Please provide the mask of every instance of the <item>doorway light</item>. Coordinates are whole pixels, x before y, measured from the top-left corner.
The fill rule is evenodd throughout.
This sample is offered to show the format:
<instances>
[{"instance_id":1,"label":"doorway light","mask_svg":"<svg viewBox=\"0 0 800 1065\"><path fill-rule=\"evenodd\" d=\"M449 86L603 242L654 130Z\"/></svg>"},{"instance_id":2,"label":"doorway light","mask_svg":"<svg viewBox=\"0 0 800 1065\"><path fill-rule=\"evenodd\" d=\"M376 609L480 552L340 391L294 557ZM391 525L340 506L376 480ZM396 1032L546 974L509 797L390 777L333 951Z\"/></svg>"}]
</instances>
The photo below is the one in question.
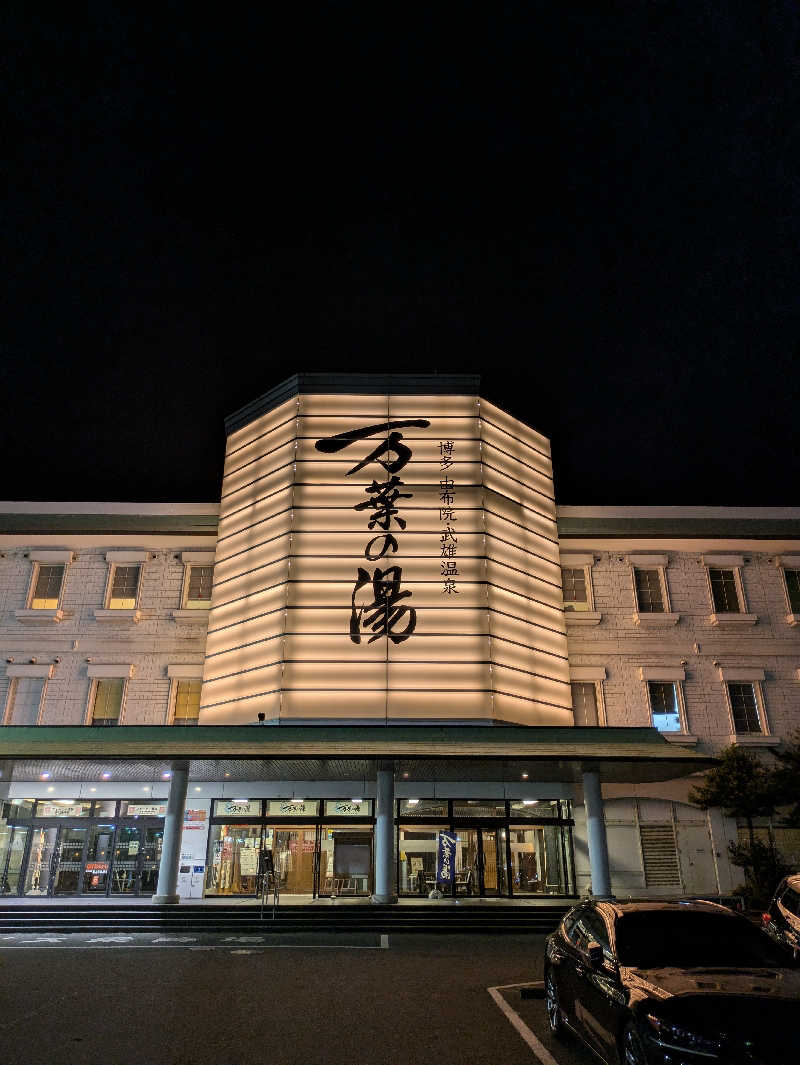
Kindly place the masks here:
<instances>
[{"instance_id":1,"label":"doorway light","mask_svg":"<svg viewBox=\"0 0 800 1065\"><path fill-rule=\"evenodd\" d=\"M417 805L419 803L419 799L415 798L408 800L408 805L411 806Z\"/></svg>"},{"instance_id":2,"label":"doorway light","mask_svg":"<svg viewBox=\"0 0 800 1065\"><path fill-rule=\"evenodd\" d=\"M538 800L523 800L522 802L523 806L530 806L538 804Z\"/></svg>"}]
</instances>

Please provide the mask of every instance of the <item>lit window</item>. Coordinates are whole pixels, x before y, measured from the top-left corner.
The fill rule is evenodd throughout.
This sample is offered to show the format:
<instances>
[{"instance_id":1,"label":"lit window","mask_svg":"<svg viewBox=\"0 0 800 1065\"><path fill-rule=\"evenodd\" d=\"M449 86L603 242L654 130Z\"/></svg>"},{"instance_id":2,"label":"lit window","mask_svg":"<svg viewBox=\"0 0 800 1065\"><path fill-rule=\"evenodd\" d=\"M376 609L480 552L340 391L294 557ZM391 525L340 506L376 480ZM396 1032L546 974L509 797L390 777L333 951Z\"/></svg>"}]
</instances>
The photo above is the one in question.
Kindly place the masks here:
<instances>
[{"instance_id":1,"label":"lit window","mask_svg":"<svg viewBox=\"0 0 800 1065\"><path fill-rule=\"evenodd\" d=\"M574 725L579 726L598 726L597 688L595 682L571 682L571 690L574 715Z\"/></svg>"},{"instance_id":2,"label":"lit window","mask_svg":"<svg viewBox=\"0 0 800 1065\"><path fill-rule=\"evenodd\" d=\"M755 684L746 682L728 682L727 687L734 727L736 734L759 733L763 732Z\"/></svg>"},{"instance_id":3,"label":"lit window","mask_svg":"<svg viewBox=\"0 0 800 1065\"><path fill-rule=\"evenodd\" d=\"M175 702L173 724L178 725L197 725L199 715L201 684L201 680L180 680L176 682Z\"/></svg>"},{"instance_id":4,"label":"lit window","mask_svg":"<svg viewBox=\"0 0 800 1065\"><path fill-rule=\"evenodd\" d=\"M681 732L681 722L680 707L677 686L674 682L657 682L649 681L648 686L652 723L654 727L663 732Z\"/></svg>"},{"instance_id":5,"label":"lit window","mask_svg":"<svg viewBox=\"0 0 800 1065\"><path fill-rule=\"evenodd\" d=\"M564 568L562 573L563 602L566 610L589 610L590 606L586 568Z\"/></svg>"},{"instance_id":6,"label":"lit window","mask_svg":"<svg viewBox=\"0 0 800 1065\"><path fill-rule=\"evenodd\" d=\"M210 604L213 574L213 565L189 565L184 607L189 609L196 608L208 608Z\"/></svg>"},{"instance_id":7,"label":"lit window","mask_svg":"<svg viewBox=\"0 0 800 1065\"><path fill-rule=\"evenodd\" d=\"M648 569L634 568L637 602L639 611L643 613L663 613L665 609L662 587L661 574L658 569Z\"/></svg>"},{"instance_id":8,"label":"lit window","mask_svg":"<svg viewBox=\"0 0 800 1065\"><path fill-rule=\"evenodd\" d=\"M65 570L65 565L48 565L40 564L37 569L35 577L30 605L32 609L47 609L51 610L58 609Z\"/></svg>"},{"instance_id":9,"label":"lit window","mask_svg":"<svg viewBox=\"0 0 800 1065\"><path fill-rule=\"evenodd\" d=\"M710 568L709 572L714 610L720 613L740 613L742 609L740 602L735 569L724 569Z\"/></svg>"},{"instance_id":10,"label":"lit window","mask_svg":"<svg viewBox=\"0 0 800 1065\"><path fill-rule=\"evenodd\" d=\"M800 613L800 570L796 569L784 569L784 575L788 599L791 613L796 614Z\"/></svg>"},{"instance_id":11,"label":"lit window","mask_svg":"<svg viewBox=\"0 0 800 1065\"><path fill-rule=\"evenodd\" d=\"M125 680L119 678L97 680L95 684L94 696L90 724L95 725L118 725L120 717Z\"/></svg>"},{"instance_id":12,"label":"lit window","mask_svg":"<svg viewBox=\"0 0 800 1065\"><path fill-rule=\"evenodd\" d=\"M115 565L113 571L108 606L112 609L135 609L137 599L141 567L137 565Z\"/></svg>"}]
</instances>

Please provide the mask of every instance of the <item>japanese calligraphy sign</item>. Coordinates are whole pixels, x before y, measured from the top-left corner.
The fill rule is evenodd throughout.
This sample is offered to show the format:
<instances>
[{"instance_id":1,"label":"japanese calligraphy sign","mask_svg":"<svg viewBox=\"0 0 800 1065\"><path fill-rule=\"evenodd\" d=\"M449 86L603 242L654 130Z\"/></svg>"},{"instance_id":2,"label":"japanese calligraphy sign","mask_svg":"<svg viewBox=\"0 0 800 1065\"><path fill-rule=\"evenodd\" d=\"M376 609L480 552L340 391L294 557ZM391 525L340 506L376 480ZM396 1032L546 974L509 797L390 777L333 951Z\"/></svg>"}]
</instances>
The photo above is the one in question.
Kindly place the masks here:
<instances>
[{"instance_id":1,"label":"japanese calligraphy sign","mask_svg":"<svg viewBox=\"0 0 800 1065\"><path fill-rule=\"evenodd\" d=\"M455 877L455 866L457 837L453 833L444 831L438 832L436 880L438 884L452 884Z\"/></svg>"},{"instance_id":2,"label":"japanese calligraphy sign","mask_svg":"<svg viewBox=\"0 0 800 1065\"><path fill-rule=\"evenodd\" d=\"M253 722L260 711L268 720L501 720L563 724L571 721L557 529L547 440L475 395L382 395L302 393L261 414L228 437L201 704L201 722Z\"/></svg>"}]
</instances>

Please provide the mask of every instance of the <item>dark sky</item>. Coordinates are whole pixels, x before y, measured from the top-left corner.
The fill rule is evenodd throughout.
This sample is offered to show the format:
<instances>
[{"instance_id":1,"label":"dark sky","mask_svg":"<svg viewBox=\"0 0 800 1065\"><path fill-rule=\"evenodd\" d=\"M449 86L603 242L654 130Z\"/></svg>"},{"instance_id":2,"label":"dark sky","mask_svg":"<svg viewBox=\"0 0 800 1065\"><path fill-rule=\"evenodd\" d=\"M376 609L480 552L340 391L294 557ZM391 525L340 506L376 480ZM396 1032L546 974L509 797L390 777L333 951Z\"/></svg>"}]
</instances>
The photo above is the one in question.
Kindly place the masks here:
<instances>
[{"instance_id":1,"label":"dark sky","mask_svg":"<svg viewBox=\"0 0 800 1065\"><path fill-rule=\"evenodd\" d=\"M476 17L460 7L337 3L225 6L203 16L198 5L165 4L140 11L105 1L39 13L28 3L5 8L3 92L9 111L1 164L7 177L1 324L3 499L205 500L219 498L224 416L296 371L479 372L486 395L552 438L559 502L567 504L797 505L800 468L796 438L800 325L800 28L794 0L632 0L484 5Z\"/></svg>"}]
</instances>

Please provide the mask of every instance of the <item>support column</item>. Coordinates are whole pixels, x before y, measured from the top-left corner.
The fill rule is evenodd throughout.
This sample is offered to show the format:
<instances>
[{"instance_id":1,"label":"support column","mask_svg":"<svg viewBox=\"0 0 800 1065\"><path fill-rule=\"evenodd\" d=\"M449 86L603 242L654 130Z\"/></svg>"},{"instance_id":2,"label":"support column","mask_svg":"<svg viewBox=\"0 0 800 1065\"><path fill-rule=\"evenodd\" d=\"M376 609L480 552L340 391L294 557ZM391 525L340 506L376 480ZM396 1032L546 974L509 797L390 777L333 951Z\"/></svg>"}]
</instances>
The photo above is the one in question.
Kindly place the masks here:
<instances>
[{"instance_id":1,"label":"support column","mask_svg":"<svg viewBox=\"0 0 800 1065\"><path fill-rule=\"evenodd\" d=\"M592 893L596 898L612 898L606 830L604 818L604 809L599 772L586 770L583 774L583 787Z\"/></svg>"},{"instance_id":2,"label":"support column","mask_svg":"<svg viewBox=\"0 0 800 1065\"><path fill-rule=\"evenodd\" d=\"M374 846L375 889L370 901L377 904L397 903L397 896L394 889L394 765L390 762L379 762L376 781L376 816Z\"/></svg>"},{"instance_id":3,"label":"support column","mask_svg":"<svg viewBox=\"0 0 800 1065\"><path fill-rule=\"evenodd\" d=\"M163 840L157 888L157 893L152 896L151 902L156 905L172 905L179 904L180 900L177 889L180 855L188 782L188 762L173 762L171 768L171 779L165 819Z\"/></svg>"}]
</instances>

